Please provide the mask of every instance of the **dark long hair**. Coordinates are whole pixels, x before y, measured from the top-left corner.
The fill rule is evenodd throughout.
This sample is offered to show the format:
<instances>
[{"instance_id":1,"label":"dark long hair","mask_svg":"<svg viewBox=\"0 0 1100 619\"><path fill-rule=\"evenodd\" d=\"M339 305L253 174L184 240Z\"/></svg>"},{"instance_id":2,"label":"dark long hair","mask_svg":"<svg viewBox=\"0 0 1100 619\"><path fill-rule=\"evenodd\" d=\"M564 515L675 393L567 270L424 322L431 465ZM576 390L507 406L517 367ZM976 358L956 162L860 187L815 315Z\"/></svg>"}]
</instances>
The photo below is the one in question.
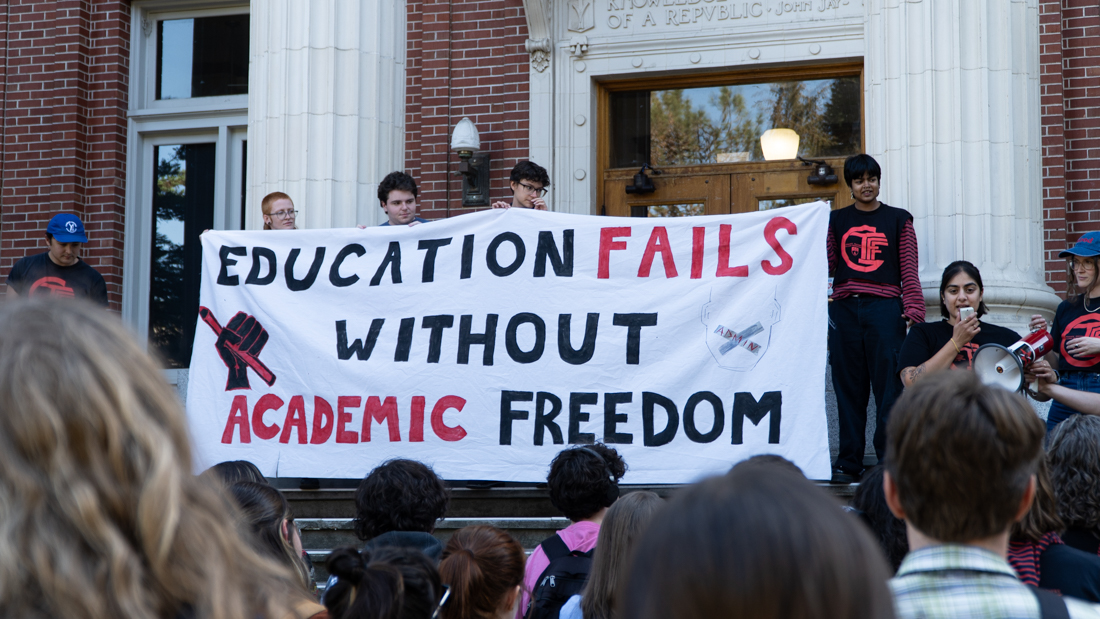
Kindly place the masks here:
<instances>
[{"instance_id":1,"label":"dark long hair","mask_svg":"<svg viewBox=\"0 0 1100 619\"><path fill-rule=\"evenodd\" d=\"M736 468L724 477L711 478L684 491L657 515L638 544L620 604L621 616L633 619L711 619L717 617L752 617L756 619L881 619L894 617L893 601L886 581L890 574L879 547L868 533L826 493L798 474L777 466Z\"/></svg>"},{"instance_id":2,"label":"dark long hair","mask_svg":"<svg viewBox=\"0 0 1100 619\"><path fill-rule=\"evenodd\" d=\"M884 469L882 465L877 465L865 473L850 503L877 538L889 564L895 573L909 549L905 523L893 514L886 503L883 485Z\"/></svg>"},{"instance_id":3,"label":"dark long hair","mask_svg":"<svg viewBox=\"0 0 1100 619\"><path fill-rule=\"evenodd\" d=\"M972 277L979 288L980 293L984 293L984 287L979 270L970 261L960 260L951 263L944 269L939 290L939 302L941 314L944 318L951 318L943 299L946 288L951 280L960 273L964 273ZM988 313L988 309L983 299L976 310L979 318Z\"/></svg>"},{"instance_id":4,"label":"dark long hair","mask_svg":"<svg viewBox=\"0 0 1100 619\"><path fill-rule=\"evenodd\" d=\"M430 619L442 596L443 588L439 574L431 559L415 548L383 547L370 552L360 552L352 548L341 548L332 552L327 561L328 572L337 577L336 583L326 592L325 600L331 619Z\"/></svg>"},{"instance_id":5,"label":"dark long hair","mask_svg":"<svg viewBox=\"0 0 1100 619\"><path fill-rule=\"evenodd\" d=\"M303 588L308 590L310 585L309 573L301 557L295 551L291 543L283 534L283 523L287 521L288 527L295 526L287 499L279 490L269 485L248 481L236 482L228 488L244 518L244 523L253 535L251 542L256 550L293 570L300 580Z\"/></svg>"},{"instance_id":6,"label":"dark long hair","mask_svg":"<svg viewBox=\"0 0 1100 619\"><path fill-rule=\"evenodd\" d=\"M1078 413L1059 423L1049 437L1047 454L1052 484L1058 503L1058 511L1066 526L1084 528L1100 534L1100 418Z\"/></svg>"}]
</instances>

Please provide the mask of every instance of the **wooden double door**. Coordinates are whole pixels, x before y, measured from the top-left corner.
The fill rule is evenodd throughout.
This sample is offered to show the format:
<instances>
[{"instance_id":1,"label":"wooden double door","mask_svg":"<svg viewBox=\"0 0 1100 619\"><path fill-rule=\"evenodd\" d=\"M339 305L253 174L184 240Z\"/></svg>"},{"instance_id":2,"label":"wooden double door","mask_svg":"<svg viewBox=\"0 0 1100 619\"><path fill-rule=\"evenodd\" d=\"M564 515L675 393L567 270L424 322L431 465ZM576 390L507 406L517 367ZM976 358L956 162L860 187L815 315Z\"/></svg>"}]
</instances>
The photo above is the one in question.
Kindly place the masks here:
<instances>
[{"instance_id":1,"label":"wooden double door","mask_svg":"<svg viewBox=\"0 0 1100 619\"><path fill-rule=\"evenodd\" d=\"M849 191L843 180L843 158L825 159L838 176L837 182L829 185L812 185L807 181L815 169L798 161L678 166L660 170L660 174L648 173L655 190L651 193L627 193L627 187L633 185L637 170L613 169L603 172L601 213L612 216L655 217L740 213L774 209L821 200L828 201L834 209L853 203Z\"/></svg>"}]
</instances>

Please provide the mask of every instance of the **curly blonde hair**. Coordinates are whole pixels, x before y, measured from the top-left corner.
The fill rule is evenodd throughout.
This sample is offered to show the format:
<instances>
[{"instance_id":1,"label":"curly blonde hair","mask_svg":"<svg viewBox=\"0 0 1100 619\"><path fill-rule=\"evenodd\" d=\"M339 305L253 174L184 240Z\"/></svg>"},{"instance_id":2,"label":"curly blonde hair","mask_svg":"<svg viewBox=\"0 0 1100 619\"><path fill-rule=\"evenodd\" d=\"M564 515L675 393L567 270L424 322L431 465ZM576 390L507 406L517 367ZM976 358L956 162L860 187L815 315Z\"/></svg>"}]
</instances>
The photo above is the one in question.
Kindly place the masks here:
<instances>
[{"instance_id":1,"label":"curly blonde hair","mask_svg":"<svg viewBox=\"0 0 1100 619\"><path fill-rule=\"evenodd\" d=\"M230 503L223 491L191 475L191 452L183 413L172 388L162 378L159 364L142 351L115 316L78 302L47 300L13 301L0 308L0 558L0 605L5 615L27 618L65 617L71 619L193 617L197 619L282 618L290 607L285 595L294 581L290 572L261 558L246 542L234 523Z\"/></svg>"}]
</instances>

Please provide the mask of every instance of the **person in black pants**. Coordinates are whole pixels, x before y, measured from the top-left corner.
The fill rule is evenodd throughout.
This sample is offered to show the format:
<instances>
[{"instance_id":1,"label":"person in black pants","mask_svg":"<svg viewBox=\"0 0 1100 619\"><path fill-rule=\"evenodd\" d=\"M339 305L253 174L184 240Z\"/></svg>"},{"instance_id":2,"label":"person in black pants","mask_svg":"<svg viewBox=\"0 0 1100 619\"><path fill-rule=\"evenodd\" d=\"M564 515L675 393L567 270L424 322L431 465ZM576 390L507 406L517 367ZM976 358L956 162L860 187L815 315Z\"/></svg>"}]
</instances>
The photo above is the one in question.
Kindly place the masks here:
<instances>
[{"instance_id":1,"label":"person in black pants","mask_svg":"<svg viewBox=\"0 0 1100 619\"><path fill-rule=\"evenodd\" d=\"M877 424L873 442L879 460L883 456L887 415L903 388L898 376L897 359L909 325L925 321L925 308L917 271L918 251L911 213L879 202L881 167L870 155L862 154L847 158L844 170L845 180L856 203L831 213L827 243L829 270L835 279L830 307L829 351L833 383L838 405L840 441L838 458L833 470L833 483L855 483L862 473L865 447L866 412L870 391L874 393L877 412Z\"/></svg>"}]
</instances>

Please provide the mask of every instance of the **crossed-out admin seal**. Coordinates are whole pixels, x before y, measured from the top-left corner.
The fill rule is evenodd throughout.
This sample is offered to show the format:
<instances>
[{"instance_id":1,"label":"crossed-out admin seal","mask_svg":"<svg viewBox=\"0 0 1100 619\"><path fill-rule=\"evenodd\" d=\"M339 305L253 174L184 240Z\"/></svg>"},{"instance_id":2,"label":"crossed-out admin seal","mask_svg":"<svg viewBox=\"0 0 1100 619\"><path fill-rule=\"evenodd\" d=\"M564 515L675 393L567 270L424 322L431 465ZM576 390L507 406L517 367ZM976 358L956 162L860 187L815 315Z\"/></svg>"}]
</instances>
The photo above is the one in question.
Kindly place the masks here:
<instances>
[{"instance_id":1,"label":"crossed-out admin seal","mask_svg":"<svg viewBox=\"0 0 1100 619\"><path fill-rule=\"evenodd\" d=\"M701 321L706 328L705 343L716 363L722 368L735 371L751 371L763 357L769 348L772 327L781 320L781 305L774 297L768 302L749 308L747 303L731 303L723 306L710 300L701 307Z\"/></svg>"}]
</instances>

